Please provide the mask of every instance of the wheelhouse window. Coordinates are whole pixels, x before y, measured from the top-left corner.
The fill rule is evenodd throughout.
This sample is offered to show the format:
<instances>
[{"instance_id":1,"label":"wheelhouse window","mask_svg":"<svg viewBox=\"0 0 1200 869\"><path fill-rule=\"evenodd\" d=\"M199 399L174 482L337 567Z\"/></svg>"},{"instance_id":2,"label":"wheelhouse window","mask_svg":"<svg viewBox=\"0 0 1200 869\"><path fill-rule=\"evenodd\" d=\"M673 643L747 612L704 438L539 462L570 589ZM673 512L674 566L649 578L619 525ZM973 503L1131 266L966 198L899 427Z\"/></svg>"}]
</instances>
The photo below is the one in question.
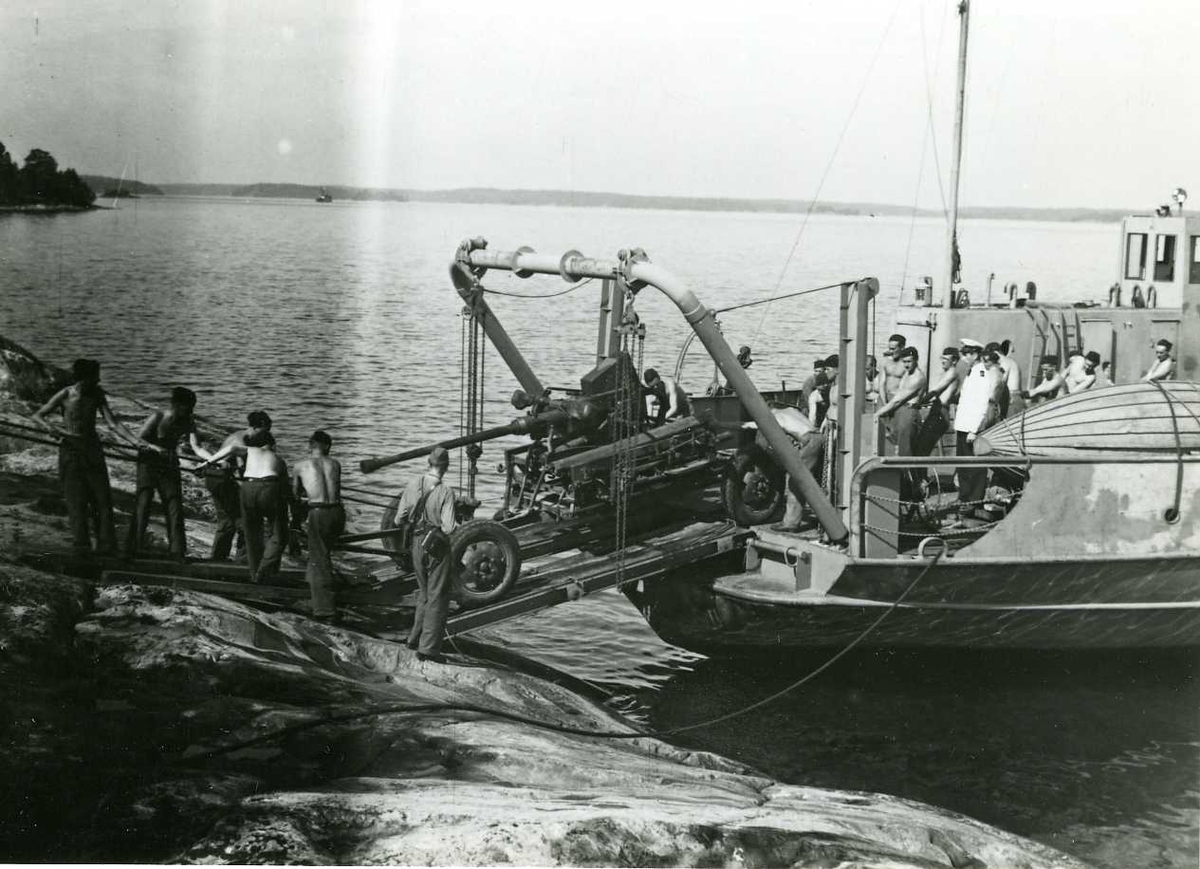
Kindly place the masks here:
<instances>
[{"instance_id":1,"label":"wheelhouse window","mask_svg":"<svg viewBox=\"0 0 1200 869\"><path fill-rule=\"evenodd\" d=\"M1154 281L1174 282L1174 274L1176 237L1172 235L1157 235L1155 256Z\"/></svg>"},{"instance_id":2,"label":"wheelhouse window","mask_svg":"<svg viewBox=\"0 0 1200 869\"><path fill-rule=\"evenodd\" d=\"M1127 238L1125 273L1125 279L1141 280L1145 278L1147 234L1143 233L1128 233Z\"/></svg>"},{"instance_id":3,"label":"wheelhouse window","mask_svg":"<svg viewBox=\"0 0 1200 869\"><path fill-rule=\"evenodd\" d=\"M1200 284L1200 236L1190 236L1190 255L1189 282L1192 283Z\"/></svg>"}]
</instances>

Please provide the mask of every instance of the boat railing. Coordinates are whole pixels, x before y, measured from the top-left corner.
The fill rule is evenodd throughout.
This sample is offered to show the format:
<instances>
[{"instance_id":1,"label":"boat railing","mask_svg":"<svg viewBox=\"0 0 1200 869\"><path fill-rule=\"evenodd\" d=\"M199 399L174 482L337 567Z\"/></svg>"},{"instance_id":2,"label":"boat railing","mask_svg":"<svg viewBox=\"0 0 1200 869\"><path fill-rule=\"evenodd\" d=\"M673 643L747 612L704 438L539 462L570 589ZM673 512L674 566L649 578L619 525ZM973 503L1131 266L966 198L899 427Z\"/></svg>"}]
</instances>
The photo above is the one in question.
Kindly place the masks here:
<instances>
[{"instance_id":1,"label":"boat railing","mask_svg":"<svg viewBox=\"0 0 1200 869\"><path fill-rule=\"evenodd\" d=\"M1164 482L1176 482L1174 503L1164 502L1137 516L1167 529L1180 521L1179 498L1186 468L1191 475L1200 475L1200 455L1174 452L1130 453L1080 450L1078 454L1046 456L1024 455L950 456L873 456L861 462L852 474L849 506L850 554L864 559L906 556L930 557L941 548L952 553L976 542L1002 525L1040 469L1092 469L1102 466L1142 467L1143 475L1155 471L1164 475ZM955 473L975 470L990 476L986 485L976 487L981 497L975 500L961 501L959 488L951 484ZM1045 516L1055 522L1071 520L1061 515Z\"/></svg>"}]
</instances>

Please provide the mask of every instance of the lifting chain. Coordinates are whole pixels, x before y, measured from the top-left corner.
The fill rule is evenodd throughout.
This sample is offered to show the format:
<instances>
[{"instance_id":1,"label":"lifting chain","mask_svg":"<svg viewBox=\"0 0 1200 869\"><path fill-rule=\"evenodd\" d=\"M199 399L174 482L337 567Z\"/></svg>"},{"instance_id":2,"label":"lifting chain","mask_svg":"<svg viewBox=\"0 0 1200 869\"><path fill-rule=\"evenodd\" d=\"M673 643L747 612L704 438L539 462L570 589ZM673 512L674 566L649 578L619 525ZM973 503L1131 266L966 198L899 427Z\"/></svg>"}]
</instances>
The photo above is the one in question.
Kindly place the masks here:
<instances>
[{"instance_id":1,"label":"lifting chain","mask_svg":"<svg viewBox=\"0 0 1200 869\"><path fill-rule=\"evenodd\" d=\"M629 500L632 496L636 475L635 439L639 431L639 402L643 401L639 379L644 351L645 330L632 310L632 298L626 301L626 313L620 328L620 344L611 425L611 436L616 447L610 480L610 500L614 507L615 541L616 587L621 588L625 582ZM633 359L636 352L638 367L633 369Z\"/></svg>"},{"instance_id":2,"label":"lifting chain","mask_svg":"<svg viewBox=\"0 0 1200 869\"><path fill-rule=\"evenodd\" d=\"M484 383L485 371L485 345L481 320L471 305L462 309L462 335L460 341L460 431L464 434L474 434L482 429L485 397ZM463 455L467 460L467 492L469 497L474 498L478 468L478 460L482 454L482 447L476 443L465 447L459 454L459 487L463 482Z\"/></svg>"}]
</instances>

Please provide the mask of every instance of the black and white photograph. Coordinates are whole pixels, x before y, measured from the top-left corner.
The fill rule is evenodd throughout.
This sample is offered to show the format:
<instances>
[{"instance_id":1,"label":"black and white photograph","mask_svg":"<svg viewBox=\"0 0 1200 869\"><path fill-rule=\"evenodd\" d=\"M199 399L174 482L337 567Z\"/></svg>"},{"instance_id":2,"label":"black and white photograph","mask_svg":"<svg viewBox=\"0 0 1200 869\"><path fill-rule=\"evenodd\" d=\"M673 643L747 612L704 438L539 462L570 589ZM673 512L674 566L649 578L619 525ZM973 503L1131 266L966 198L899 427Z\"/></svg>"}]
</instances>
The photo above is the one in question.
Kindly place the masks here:
<instances>
[{"instance_id":1,"label":"black and white photograph","mask_svg":"<svg viewBox=\"0 0 1200 869\"><path fill-rule=\"evenodd\" d=\"M1200 863L1200 123L1195 67L1200 11L1190 0L781 0L567 3L550 0L9 0L0 18L0 864L141 864L988 869L1195 869Z\"/></svg>"}]
</instances>

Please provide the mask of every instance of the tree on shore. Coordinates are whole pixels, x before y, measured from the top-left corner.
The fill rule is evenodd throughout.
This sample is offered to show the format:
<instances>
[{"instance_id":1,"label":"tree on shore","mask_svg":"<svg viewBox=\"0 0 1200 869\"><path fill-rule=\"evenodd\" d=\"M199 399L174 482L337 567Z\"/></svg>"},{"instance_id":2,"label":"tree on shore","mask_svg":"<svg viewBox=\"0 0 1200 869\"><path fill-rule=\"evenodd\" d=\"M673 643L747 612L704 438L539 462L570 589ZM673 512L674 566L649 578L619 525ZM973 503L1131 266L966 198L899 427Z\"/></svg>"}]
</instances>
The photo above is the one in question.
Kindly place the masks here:
<instances>
[{"instance_id":1,"label":"tree on shore","mask_svg":"<svg viewBox=\"0 0 1200 869\"><path fill-rule=\"evenodd\" d=\"M16 203L18 196L18 169L4 145L0 142L0 204L7 204Z\"/></svg>"},{"instance_id":2,"label":"tree on shore","mask_svg":"<svg viewBox=\"0 0 1200 869\"><path fill-rule=\"evenodd\" d=\"M0 142L0 205L61 205L88 207L95 201L95 194L73 169L59 171L57 162L50 153L42 149L32 149L26 158L22 167L18 169L5 147Z\"/></svg>"}]
</instances>

